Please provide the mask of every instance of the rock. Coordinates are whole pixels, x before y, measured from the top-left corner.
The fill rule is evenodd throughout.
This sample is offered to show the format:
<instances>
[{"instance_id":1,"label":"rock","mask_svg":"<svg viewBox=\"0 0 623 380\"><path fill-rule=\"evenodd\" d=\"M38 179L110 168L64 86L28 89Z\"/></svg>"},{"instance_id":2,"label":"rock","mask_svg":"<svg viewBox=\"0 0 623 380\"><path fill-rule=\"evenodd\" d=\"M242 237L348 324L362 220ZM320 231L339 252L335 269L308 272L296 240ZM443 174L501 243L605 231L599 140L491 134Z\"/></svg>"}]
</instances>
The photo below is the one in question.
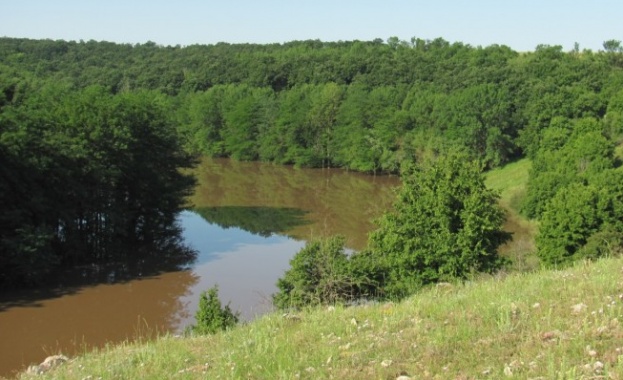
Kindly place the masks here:
<instances>
[{"instance_id":1,"label":"rock","mask_svg":"<svg viewBox=\"0 0 623 380\"><path fill-rule=\"evenodd\" d=\"M46 358L41 364L37 365L33 365L29 366L27 370L27 374L39 375L44 373L63 364L69 360L66 356L62 355L54 355Z\"/></svg>"},{"instance_id":2,"label":"rock","mask_svg":"<svg viewBox=\"0 0 623 380\"><path fill-rule=\"evenodd\" d=\"M587 307L587 305L583 303L580 303L572 306L572 311L574 314L578 314L585 310Z\"/></svg>"},{"instance_id":3,"label":"rock","mask_svg":"<svg viewBox=\"0 0 623 380\"><path fill-rule=\"evenodd\" d=\"M588 355L592 357L596 357L597 356L597 352L594 350L589 350L588 353Z\"/></svg>"},{"instance_id":4,"label":"rock","mask_svg":"<svg viewBox=\"0 0 623 380\"><path fill-rule=\"evenodd\" d=\"M512 377L513 375L513 374L512 370L510 366L506 365L503 372L504 372L504 375L508 377Z\"/></svg>"},{"instance_id":5,"label":"rock","mask_svg":"<svg viewBox=\"0 0 623 380\"><path fill-rule=\"evenodd\" d=\"M553 331L548 331L550 332L545 332L541 334L541 338L543 341L547 341L555 339L558 335L557 332Z\"/></svg>"},{"instance_id":6,"label":"rock","mask_svg":"<svg viewBox=\"0 0 623 380\"><path fill-rule=\"evenodd\" d=\"M384 360L381 362L381 366L386 368L392 365L393 363L393 361L391 360Z\"/></svg>"}]
</instances>

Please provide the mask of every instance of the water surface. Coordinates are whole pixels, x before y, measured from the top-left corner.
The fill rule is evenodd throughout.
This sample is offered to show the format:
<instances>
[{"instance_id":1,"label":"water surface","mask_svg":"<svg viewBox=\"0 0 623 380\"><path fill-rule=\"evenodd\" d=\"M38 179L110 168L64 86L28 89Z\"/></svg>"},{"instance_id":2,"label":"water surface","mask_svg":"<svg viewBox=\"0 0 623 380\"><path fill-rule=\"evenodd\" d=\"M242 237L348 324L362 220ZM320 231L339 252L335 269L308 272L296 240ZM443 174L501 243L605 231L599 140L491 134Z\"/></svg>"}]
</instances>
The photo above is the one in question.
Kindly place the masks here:
<instances>
[{"instance_id":1,"label":"water surface","mask_svg":"<svg viewBox=\"0 0 623 380\"><path fill-rule=\"evenodd\" d=\"M189 198L190 209L179 216L185 243L197 251L197 260L187 265L173 265L169 262L113 263L114 269L88 267L65 273L57 281L58 285L42 289L0 294L0 376L5 376L30 364L41 362L46 356L61 352L70 355L95 347L138 337L150 337L163 332L180 332L193 322L200 292L218 283L221 298L248 320L271 309L270 296L276 291L275 282L288 267L290 259L309 239L334 234L344 234L349 248L360 249L365 245L367 234L373 227L371 220L387 208L393 198L391 189L399 184L396 177L371 176L334 169L301 169L257 163L244 163L221 159L205 159L196 170L199 183L193 196ZM126 273L122 278L114 273Z\"/></svg>"}]
</instances>

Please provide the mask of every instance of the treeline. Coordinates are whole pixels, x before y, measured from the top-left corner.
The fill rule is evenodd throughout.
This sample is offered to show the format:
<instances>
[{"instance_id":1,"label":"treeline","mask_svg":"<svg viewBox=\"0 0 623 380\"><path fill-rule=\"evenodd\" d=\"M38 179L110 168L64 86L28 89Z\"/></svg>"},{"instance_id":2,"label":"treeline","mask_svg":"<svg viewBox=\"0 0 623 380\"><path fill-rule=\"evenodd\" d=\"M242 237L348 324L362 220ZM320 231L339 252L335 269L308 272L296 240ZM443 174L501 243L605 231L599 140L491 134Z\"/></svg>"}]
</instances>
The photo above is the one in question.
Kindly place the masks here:
<instances>
[{"instance_id":1,"label":"treeline","mask_svg":"<svg viewBox=\"0 0 623 380\"><path fill-rule=\"evenodd\" d=\"M602 52L576 49L565 53L560 46L541 45L531 52L518 53L505 46L474 47L441 39L401 41L397 39L337 42L303 41L269 45L235 44L161 46L151 43L133 45L91 41L77 42L0 38L0 147L3 175L14 179L2 182L3 222L3 261L16 252L39 251L35 237L54 235L57 242L85 228L98 230L102 221L116 232L115 216L97 217L120 199L130 204L151 198L144 182L120 185L130 172L156 172L155 188L179 181L172 167L185 166L188 153L316 167L341 167L366 172L399 172L404 165L457 150L489 169L526 155L533 159L534 167L523 206L524 214L543 221L538 245L544 261L556 265L578 255L588 245L593 253L603 251L601 234L607 234L609 243L616 243L621 230L619 200L623 198L617 177L621 169L614 151L623 133L623 50L618 40L605 41ZM569 207L570 199L591 201L596 207ZM150 208L150 202L132 207L143 210ZM178 152L182 143L187 153ZM41 234L37 226L47 226Z\"/></svg>"},{"instance_id":2,"label":"treeline","mask_svg":"<svg viewBox=\"0 0 623 380\"><path fill-rule=\"evenodd\" d=\"M540 131L556 117L571 119L583 117L603 118L623 82L621 50L619 41L607 41L600 52L574 50L566 53L558 46L539 45L534 52L518 53L505 46L474 47L441 39L401 41L397 39L341 42L299 41L273 45L227 44L164 47L151 43L132 45L90 41L86 42L42 41L0 38L0 63L9 92L21 90L12 75L62 82L77 89L94 84L106 87L112 94L149 88L169 95L177 114L176 122L187 143L187 149L195 153L314 167L335 166L366 172L397 171L404 160L445 151L451 146L459 146L491 168L537 149ZM618 134L620 127L610 125L608 134Z\"/></svg>"}]
</instances>

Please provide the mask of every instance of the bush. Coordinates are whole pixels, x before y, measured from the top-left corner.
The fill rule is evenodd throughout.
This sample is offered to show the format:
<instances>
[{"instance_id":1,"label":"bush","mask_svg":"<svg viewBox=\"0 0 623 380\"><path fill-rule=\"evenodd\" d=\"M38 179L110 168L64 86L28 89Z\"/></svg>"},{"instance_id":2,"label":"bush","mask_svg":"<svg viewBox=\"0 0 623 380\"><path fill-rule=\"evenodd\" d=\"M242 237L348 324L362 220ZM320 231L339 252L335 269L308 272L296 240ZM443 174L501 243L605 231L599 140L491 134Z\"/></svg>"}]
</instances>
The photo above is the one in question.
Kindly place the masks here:
<instances>
[{"instance_id":1,"label":"bush","mask_svg":"<svg viewBox=\"0 0 623 380\"><path fill-rule=\"evenodd\" d=\"M595 233L588 238L586 243L578 252L578 256L587 259L592 259L609 256L620 255L623 251L623 233L614 229L612 226L607 226L602 230Z\"/></svg>"},{"instance_id":2,"label":"bush","mask_svg":"<svg viewBox=\"0 0 623 380\"><path fill-rule=\"evenodd\" d=\"M538 235L536 241L539 257L544 265L550 267L568 264L579 258L578 250L587 243L587 239L594 233L598 231L601 223L598 207L598 191L595 187L582 184L572 184L559 190L553 198L548 202L542 217Z\"/></svg>"},{"instance_id":3,"label":"bush","mask_svg":"<svg viewBox=\"0 0 623 380\"><path fill-rule=\"evenodd\" d=\"M274 305L281 309L298 308L308 305L329 304L351 300L356 296L357 289L350 270L350 262L344 248L344 238L340 236L334 236L326 239L309 241L302 250L298 252L290 262L291 267L278 281L277 286L280 291L273 296Z\"/></svg>"},{"instance_id":4,"label":"bush","mask_svg":"<svg viewBox=\"0 0 623 380\"><path fill-rule=\"evenodd\" d=\"M429 283L466 278L476 272L492 272L500 267L504 261L497 255L497 248L509 239L510 235L503 231L504 213L497 203L497 195L485 186L480 164L459 153L455 153L408 170L403 176L403 185L391 212L386 213L379 221L379 229L371 234L368 248L349 257L344 253L344 238L338 237L309 242L291 261L291 267L278 282L279 293L273 296L275 305L280 308L353 301L362 298L399 298L407 296Z\"/></svg>"},{"instance_id":5,"label":"bush","mask_svg":"<svg viewBox=\"0 0 623 380\"><path fill-rule=\"evenodd\" d=\"M223 308L218 296L218 286L215 286L210 289L201 293L199 303L199 307L195 315L196 325L192 326L191 330L196 333L203 334L213 334L219 331L227 329L237 324L239 320L239 313L233 313L228 304Z\"/></svg>"},{"instance_id":6,"label":"bush","mask_svg":"<svg viewBox=\"0 0 623 380\"><path fill-rule=\"evenodd\" d=\"M400 298L411 294L426 284L466 277L475 272L490 272L500 267L502 261L497 254L497 248L511 237L503 231L504 213L497 203L497 195L485 186L480 164L459 153L451 154L409 169L403 175L403 185L394 204L394 210L385 214L379 221L379 229L371 234L369 259L376 261L377 265L368 265L376 272L370 275L383 280L382 289L387 296Z\"/></svg>"}]
</instances>

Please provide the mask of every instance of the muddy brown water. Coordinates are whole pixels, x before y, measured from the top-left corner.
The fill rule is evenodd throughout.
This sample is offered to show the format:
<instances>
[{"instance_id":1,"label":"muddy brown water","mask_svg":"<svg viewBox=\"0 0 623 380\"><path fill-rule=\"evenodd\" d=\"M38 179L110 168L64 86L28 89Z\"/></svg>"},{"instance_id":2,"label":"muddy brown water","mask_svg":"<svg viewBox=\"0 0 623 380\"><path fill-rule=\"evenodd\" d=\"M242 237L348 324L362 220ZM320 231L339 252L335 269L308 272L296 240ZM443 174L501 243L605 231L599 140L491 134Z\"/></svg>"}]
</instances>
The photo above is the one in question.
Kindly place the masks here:
<instances>
[{"instance_id":1,"label":"muddy brown water","mask_svg":"<svg viewBox=\"0 0 623 380\"><path fill-rule=\"evenodd\" d=\"M188 204L193 206L179 216L185 242L198 252L197 259L185 268L157 268L142 276L139 270L133 277L120 279L111 276L105 281L90 281L90 270L72 271L73 280L59 279L65 285L52 288L0 294L0 377L9 376L31 364L41 362L46 356L61 353L72 356L93 348L139 338L151 338L163 332L179 333L192 323L200 292L218 283L220 298L248 320L271 310L270 295L276 291L275 282L288 267L290 258L311 238L337 234L345 235L348 248L356 250L365 246L368 232L374 228L371 220L388 208L393 198L392 188L399 185L398 177L366 175L334 169L302 169L258 163L245 163L222 159L204 159L197 169L198 185Z\"/></svg>"}]
</instances>

